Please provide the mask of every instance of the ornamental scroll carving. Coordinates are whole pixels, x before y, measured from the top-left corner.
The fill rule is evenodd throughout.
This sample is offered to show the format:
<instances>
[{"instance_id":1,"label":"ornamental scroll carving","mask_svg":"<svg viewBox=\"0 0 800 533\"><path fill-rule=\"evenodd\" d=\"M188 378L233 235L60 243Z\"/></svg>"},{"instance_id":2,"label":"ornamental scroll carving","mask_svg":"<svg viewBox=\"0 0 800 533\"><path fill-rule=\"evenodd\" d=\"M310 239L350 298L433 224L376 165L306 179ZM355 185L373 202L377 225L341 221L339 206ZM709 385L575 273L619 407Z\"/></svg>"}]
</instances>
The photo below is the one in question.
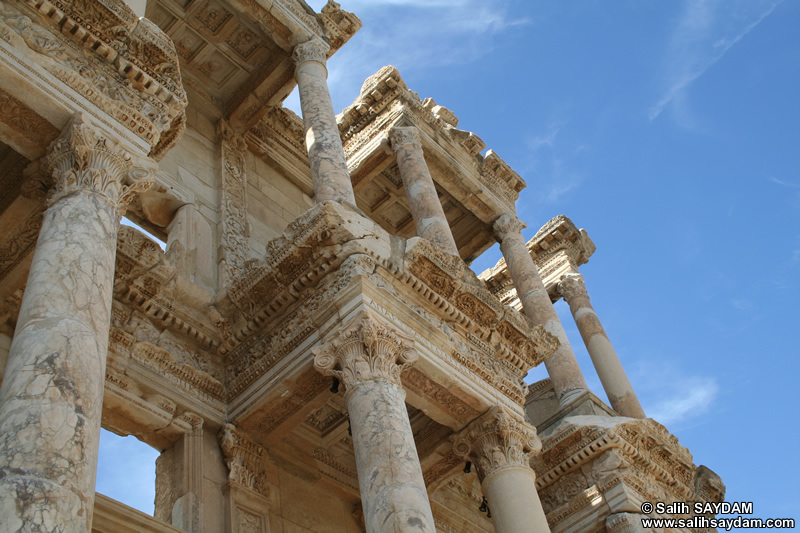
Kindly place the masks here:
<instances>
[{"instance_id":1,"label":"ornamental scroll carving","mask_svg":"<svg viewBox=\"0 0 800 533\"><path fill-rule=\"evenodd\" d=\"M249 251L249 228L247 218L247 195L246 156L248 148L244 138L233 130L225 120L221 119L216 125L222 154L221 198L222 224L222 250L224 265L222 271L223 285L228 285L243 274Z\"/></svg>"},{"instance_id":2,"label":"ornamental scroll carving","mask_svg":"<svg viewBox=\"0 0 800 533\"><path fill-rule=\"evenodd\" d=\"M579 274L573 273L563 275L558 285L558 291L568 303L577 298L588 298L588 296L583 277Z\"/></svg>"},{"instance_id":3,"label":"ornamental scroll carving","mask_svg":"<svg viewBox=\"0 0 800 533\"><path fill-rule=\"evenodd\" d=\"M229 481L254 491L269 498L269 490L266 480L266 475L263 464L266 457L266 450L261 446L255 443L237 429L233 424L227 423L223 427L218 435L219 444L224 456L229 472Z\"/></svg>"},{"instance_id":4,"label":"ornamental scroll carving","mask_svg":"<svg viewBox=\"0 0 800 533\"><path fill-rule=\"evenodd\" d=\"M501 243L508 237L511 236L518 235L522 238L520 231L528 226L527 225L515 217L505 213L496 220L493 227L495 235Z\"/></svg>"},{"instance_id":5,"label":"ornamental scroll carving","mask_svg":"<svg viewBox=\"0 0 800 533\"><path fill-rule=\"evenodd\" d=\"M466 460L474 463L481 481L494 472L509 467L519 467L530 468L529 463L530 457L539 453L542 448L542 444L533 427L517 418L499 406L495 406L470 424L455 437L453 447L454 453Z\"/></svg>"},{"instance_id":6,"label":"ornamental scroll carving","mask_svg":"<svg viewBox=\"0 0 800 533\"><path fill-rule=\"evenodd\" d=\"M401 386L400 374L415 363L418 358L412 339L398 332L381 321L371 312L363 311L332 339L322 346L313 349L315 369L324 375L333 376L341 380L349 391L363 381L378 379L385 379Z\"/></svg>"},{"instance_id":7,"label":"ornamental scroll carving","mask_svg":"<svg viewBox=\"0 0 800 533\"><path fill-rule=\"evenodd\" d=\"M396 153L403 145L411 145L418 150L422 149L419 133L416 127L393 127L390 131L389 136L392 148Z\"/></svg>"},{"instance_id":8,"label":"ornamental scroll carving","mask_svg":"<svg viewBox=\"0 0 800 533\"><path fill-rule=\"evenodd\" d=\"M118 209L118 216L122 216L135 194L145 191L154 184L152 169L138 167L134 167L130 154L115 141L105 138L85 121L81 113L76 113L59 136L50 146L45 161L46 174L52 175L54 182L50 195L48 205L52 205L61 199L83 190L90 190L107 198Z\"/></svg>"},{"instance_id":9,"label":"ornamental scroll carving","mask_svg":"<svg viewBox=\"0 0 800 533\"><path fill-rule=\"evenodd\" d=\"M292 56L295 65L299 67L302 64L309 61L314 61L325 65L329 48L323 41L317 39L313 39L297 45L294 49Z\"/></svg>"}]
</instances>

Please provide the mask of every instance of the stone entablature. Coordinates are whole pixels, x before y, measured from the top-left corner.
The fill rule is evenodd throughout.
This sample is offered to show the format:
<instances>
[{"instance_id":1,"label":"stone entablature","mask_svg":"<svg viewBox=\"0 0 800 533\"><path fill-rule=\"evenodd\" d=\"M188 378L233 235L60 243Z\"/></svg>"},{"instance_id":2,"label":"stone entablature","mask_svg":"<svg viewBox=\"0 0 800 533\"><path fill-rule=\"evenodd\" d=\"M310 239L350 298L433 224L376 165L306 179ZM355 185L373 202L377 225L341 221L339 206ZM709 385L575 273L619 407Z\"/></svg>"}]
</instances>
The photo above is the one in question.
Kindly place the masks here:
<instances>
[{"instance_id":1,"label":"stone entablature","mask_svg":"<svg viewBox=\"0 0 800 533\"><path fill-rule=\"evenodd\" d=\"M217 303L217 308L232 319L231 333L219 351L227 358L227 378L229 399L233 399L293 349L306 341L316 329L315 318L358 275L371 277L398 294L416 295L403 298L405 302L419 301L419 312L435 316L453 329L453 345L438 348L457 362L466 379L479 381L501 391L517 405L523 405L525 388L520 383L528 369L538 364L555 349L557 342L540 327L533 327L518 313L502 305L484 289L461 260L438 250L425 240L413 239L408 242L393 240L373 222L335 203L326 203L313 209L289 226L284 236L269 243L266 261L251 261L248 272Z\"/></svg>"},{"instance_id":2,"label":"stone entablature","mask_svg":"<svg viewBox=\"0 0 800 533\"><path fill-rule=\"evenodd\" d=\"M587 416L573 416L567 418L543 440L543 452L530 462L537 474L536 486L552 529L559 532L582 524L599 524L609 516L622 512L639 513L642 502L710 501L717 502L724 500L725 487L718 476L703 466L698 467L693 464L691 454L662 425L651 419L638 420L621 417Z\"/></svg>"},{"instance_id":3,"label":"stone entablature","mask_svg":"<svg viewBox=\"0 0 800 533\"><path fill-rule=\"evenodd\" d=\"M422 100L408 88L395 67L385 67L365 81L358 99L338 116L339 127L356 195L363 202L381 205L378 193L370 183L383 174L392 183L396 167L389 143L390 131L395 127L417 127L425 160L436 185L443 194L441 202L454 205L445 207L461 257L474 258L494 242L490 225L501 214L515 212L514 204L526 182L490 149L485 156L480 153L486 144L472 133L456 129L458 120L452 112L429 99ZM404 220L388 222L401 235ZM392 187L388 187L389 196L396 194ZM402 197L398 203L408 210ZM364 206L369 211L373 206Z\"/></svg>"},{"instance_id":4,"label":"stone entablature","mask_svg":"<svg viewBox=\"0 0 800 533\"><path fill-rule=\"evenodd\" d=\"M0 12L0 57L5 58L3 69L8 85L2 89L14 93L14 78L25 79L24 85L16 84L16 88L32 84L40 91L56 97L62 109L55 110L51 103L40 112L52 123L59 123L76 111L83 111L91 114L94 121L116 133L157 160L176 143L185 126L184 109L188 103L179 72L177 52L172 42L155 24L144 18L139 19L122 0L91 1L90 5L54 0L29 0L4 3ZM43 148L48 141L45 137L41 141ZM91 7L91 16L86 10Z\"/></svg>"},{"instance_id":5,"label":"stone entablature","mask_svg":"<svg viewBox=\"0 0 800 533\"><path fill-rule=\"evenodd\" d=\"M537 267L539 274L552 301L556 301L562 296L558 291L558 285L563 275L567 274L578 273L578 267L588 262L595 251L596 247L584 229L578 229L570 219L563 215L559 215L546 223L526 245ZM493 267L478 275L486 284L491 293L497 296L505 304L520 310L522 305L517 296L504 258Z\"/></svg>"}]
</instances>

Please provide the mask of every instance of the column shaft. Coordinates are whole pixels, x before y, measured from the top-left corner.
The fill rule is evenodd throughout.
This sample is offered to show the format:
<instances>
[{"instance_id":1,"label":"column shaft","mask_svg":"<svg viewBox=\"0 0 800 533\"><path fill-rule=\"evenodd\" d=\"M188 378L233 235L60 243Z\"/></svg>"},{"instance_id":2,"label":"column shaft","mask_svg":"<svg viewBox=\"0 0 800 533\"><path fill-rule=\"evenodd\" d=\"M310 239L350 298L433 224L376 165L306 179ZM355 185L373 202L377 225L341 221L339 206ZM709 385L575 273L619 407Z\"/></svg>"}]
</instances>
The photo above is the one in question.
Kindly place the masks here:
<instances>
[{"instance_id":1,"label":"column shaft","mask_svg":"<svg viewBox=\"0 0 800 533\"><path fill-rule=\"evenodd\" d=\"M558 338L560 345L558 349L544 361L546 368L551 379L560 405L565 405L573 397L588 389L587 385L565 332L552 304L533 260L530 255L520 230L524 227L519 220L504 214L495 224L495 231L501 242L501 249L525 314L536 323L542 325L550 333Z\"/></svg>"},{"instance_id":2,"label":"column shaft","mask_svg":"<svg viewBox=\"0 0 800 533\"><path fill-rule=\"evenodd\" d=\"M0 393L0 532L25 531L89 532L92 521L95 480L107 352L117 236L120 214L121 179L130 167L130 162L115 152L110 142L100 139L77 117L51 146L49 157L56 183L51 205L45 212Z\"/></svg>"},{"instance_id":3,"label":"column shaft","mask_svg":"<svg viewBox=\"0 0 800 533\"><path fill-rule=\"evenodd\" d=\"M369 311L361 311L343 330L323 345L313 349L315 368L320 372L340 379L347 389L346 398L350 420L366 529L368 533L432 533L436 531L412 431L404 401L405 395L399 375L419 358L413 347L413 340L386 325Z\"/></svg>"},{"instance_id":4,"label":"column shaft","mask_svg":"<svg viewBox=\"0 0 800 533\"><path fill-rule=\"evenodd\" d=\"M543 508L538 497L534 498L530 496L536 494L535 473L528 467L507 467L489 474L484 480L481 486L487 499L497 533L509 533L528 532L537 533L550 531Z\"/></svg>"},{"instance_id":5,"label":"column shaft","mask_svg":"<svg viewBox=\"0 0 800 533\"><path fill-rule=\"evenodd\" d=\"M366 526L368 532L436 532L411 427L404 401L405 391L399 386L386 380L378 379L361 382L355 389L349 390L347 402Z\"/></svg>"},{"instance_id":6,"label":"column shaft","mask_svg":"<svg viewBox=\"0 0 800 533\"><path fill-rule=\"evenodd\" d=\"M582 278L579 274L568 274L563 276L558 289L569 305L570 309L610 403L613 409L623 416L635 418L646 418L645 414L620 361L597 315L592 306Z\"/></svg>"},{"instance_id":7,"label":"column shaft","mask_svg":"<svg viewBox=\"0 0 800 533\"><path fill-rule=\"evenodd\" d=\"M306 135L306 145L309 156L316 202L333 201L345 201L356 206L353 189L327 83L326 55L327 45L319 41L309 41L296 46L293 56L296 66L295 77L297 82Z\"/></svg>"},{"instance_id":8,"label":"column shaft","mask_svg":"<svg viewBox=\"0 0 800 533\"><path fill-rule=\"evenodd\" d=\"M418 131L415 127L393 127L390 133L390 137L418 236L427 239L450 254L458 256L458 250L450 227L445 215L432 178L424 158L421 142Z\"/></svg>"}]
</instances>

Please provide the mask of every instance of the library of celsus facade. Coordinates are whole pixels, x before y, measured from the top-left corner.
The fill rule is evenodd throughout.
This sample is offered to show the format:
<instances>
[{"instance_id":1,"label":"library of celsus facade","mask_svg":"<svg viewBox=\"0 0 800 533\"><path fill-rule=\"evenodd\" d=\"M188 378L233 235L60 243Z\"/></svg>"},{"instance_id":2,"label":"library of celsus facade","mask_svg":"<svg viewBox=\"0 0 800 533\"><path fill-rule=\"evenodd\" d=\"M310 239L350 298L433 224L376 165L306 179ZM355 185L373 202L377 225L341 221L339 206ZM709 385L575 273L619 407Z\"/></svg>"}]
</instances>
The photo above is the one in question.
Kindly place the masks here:
<instances>
[{"instance_id":1,"label":"library of celsus facade","mask_svg":"<svg viewBox=\"0 0 800 533\"><path fill-rule=\"evenodd\" d=\"M385 67L365 81L357 101L336 115L328 92L326 61L362 27L359 18L332 1L316 14L301 0L1 0L0 10L0 532L189 532L196 533L641 531L641 502L723 501L725 486L712 470L694 464L690 453L659 422L648 419L590 300L592 282L579 271L595 250L590 238L566 217L520 222L514 205L525 181L474 133L459 129L455 113L410 89L394 67ZM154 517L94 492L100 428L135 437L158 450ZM608 398L590 392L552 303L566 300ZM498 241L505 259L479 276L467 265ZM550 378L528 386L522 380L531 368L544 364ZM297 86L303 117L281 106ZM545 226L527 243L520 232L525 223ZM123 215L164 242L166 247L120 221Z\"/></svg>"}]
</instances>

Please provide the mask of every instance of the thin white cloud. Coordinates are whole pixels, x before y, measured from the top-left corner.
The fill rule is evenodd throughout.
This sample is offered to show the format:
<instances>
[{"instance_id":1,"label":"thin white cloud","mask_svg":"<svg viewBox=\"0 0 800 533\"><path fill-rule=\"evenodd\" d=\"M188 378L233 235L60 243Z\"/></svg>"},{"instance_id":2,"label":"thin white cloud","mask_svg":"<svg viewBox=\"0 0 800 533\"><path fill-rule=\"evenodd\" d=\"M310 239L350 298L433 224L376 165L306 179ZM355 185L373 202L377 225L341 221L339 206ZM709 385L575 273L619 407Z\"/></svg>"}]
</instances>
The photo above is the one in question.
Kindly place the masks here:
<instances>
[{"instance_id":1,"label":"thin white cloud","mask_svg":"<svg viewBox=\"0 0 800 533\"><path fill-rule=\"evenodd\" d=\"M331 58L328 65L329 72L328 83L336 112L340 111L355 99L364 80L384 66L393 64L407 81L423 70L455 64L465 64L479 61L492 49L494 40L515 27L527 24L528 19L511 19L505 1L487 3L480 0L350 0L341 2L342 8L356 13L362 19L363 27L348 43ZM284 105L299 113L299 107L296 97L291 97ZM325 1L317 0L308 3L318 12ZM438 102L446 107L448 102Z\"/></svg>"},{"instance_id":2,"label":"thin white cloud","mask_svg":"<svg viewBox=\"0 0 800 533\"><path fill-rule=\"evenodd\" d=\"M686 0L684 13L673 34L668 52L666 81L667 87L663 96L649 111L649 117L651 121L659 117L666 107L675 100L689 86L725 55L727 51L749 33L770 14L784 0Z\"/></svg>"},{"instance_id":3,"label":"thin white cloud","mask_svg":"<svg viewBox=\"0 0 800 533\"><path fill-rule=\"evenodd\" d=\"M719 391L719 386L714 378L704 377L690 377L673 383L673 394L657 402L645 410L648 416L667 426L682 422L707 412L716 398Z\"/></svg>"},{"instance_id":4,"label":"thin white cloud","mask_svg":"<svg viewBox=\"0 0 800 533\"><path fill-rule=\"evenodd\" d=\"M769 180L774 183L783 186L791 188L800 188L800 184L798 184L781 180L778 179L774 177L770 177Z\"/></svg>"}]
</instances>

